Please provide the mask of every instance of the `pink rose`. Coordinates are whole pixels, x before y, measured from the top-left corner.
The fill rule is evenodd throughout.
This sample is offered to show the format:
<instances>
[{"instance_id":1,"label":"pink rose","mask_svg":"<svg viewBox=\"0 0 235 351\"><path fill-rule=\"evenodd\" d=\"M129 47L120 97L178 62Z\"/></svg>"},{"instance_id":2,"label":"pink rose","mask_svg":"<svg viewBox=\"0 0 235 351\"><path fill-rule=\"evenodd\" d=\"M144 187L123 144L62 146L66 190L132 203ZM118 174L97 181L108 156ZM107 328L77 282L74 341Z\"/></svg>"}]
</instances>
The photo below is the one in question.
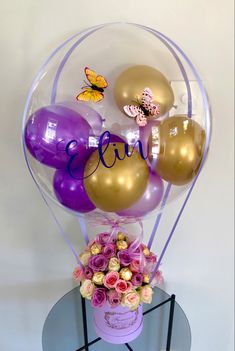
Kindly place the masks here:
<instances>
[{"instance_id":1,"label":"pink rose","mask_svg":"<svg viewBox=\"0 0 235 351\"><path fill-rule=\"evenodd\" d=\"M118 259L119 259L122 266L126 266L125 267L130 265L132 261L132 258L130 253L128 249L124 249L126 250L122 250L118 252Z\"/></svg>"},{"instance_id":2,"label":"pink rose","mask_svg":"<svg viewBox=\"0 0 235 351\"><path fill-rule=\"evenodd\" d=\"M86 279L90 279L91 280L93 276L93 272L89 267L85 267L84 270L84 275Z\"/></svg>"},{"instance_id":3,"label":"pink rose","mask_svg":"<svg viewBox=\"0 0 235 351\"><path fill-rule=\"evenodd\" d=\"M156 266L157 260L157 256L151 252L149 256L145 256L145 263L144 270L144 274L148 274L152 272L153 271L155 266Z\"/></svg>"},{"instance_id":4,"label":"pink rose","mask_svg":"<svg viewBox=\"0 0 235 351\"><path fill-rule=\"evenodd\" d=\"M151 251L150 255L145 257L145 258L148 263L152 263L153 264L157 262L157 256L153 253Z\"/></svg>"},{"instance_id":5,"label":"pink rose","mask_svg":"<svg viewBox=\"0 0 235 351\"><path fill-rule=\"evenodd\" d=\"M87 299L91 299L95 289L95 287L94 283L90 280L86 279L87 280L84 280L80 288L81 295L85 298Z\"/></svg>"},{"instance_id":6,"label":"pink rose","mask_svg":"<svg viewBox=\"0 0 235 351\"><path fill-rule=\"evenodd\" d=\"M110 258L115 256L116 254L116 245L109 243L110 244L105 244L103 247L102 251L103 255L109 259Z\"/></svg>"},{"instance_id":7,"label":"pink rose","mask_svg":"<svg viewBox=\"0 0 235 351\"><path fill-rule=\"evenodd\" d=\"M127 289L126 293L131 291L133 289L133 285L131 281L127 281Z\"/></svg>"},{"instance_id":8,"label":"pink rose","mask_svg":"<svg viewBox=\"0 0 235 351\"><path fill-rule=\"evenodd\" d=\"M153 279L151 284L153 287L157 285L160 285L164 283L164 279L161 271L159 270L158 270L154 278Z\"/></svg>"},{"instance_id":9,"label":"pink rose","mask_svg":"<svg viewBox=\"0 0 235 351\"><path fill-rule=\"evenodd\" d=\"M146 244L145 246L142 242L142 244L139 245L141 246L139 246L142 251L146 248Z\"/></svg>"},{"instance_id":10,"label":"pink rose","mask_svg":"<svg viewBox=\"0 0 235 351\"><path fill-rule=\"evenodd\" d=\"M101 245L103 246L104 245L108 243L110 239L110 234L105 232L103 233L101 233L96 236L96 242Z\"/></svg>"},{"instance_id":11,"label":"pink rose","mask_svg":"<svg viewBox=\"0 0 235 351\"><path fill-rule=\"evenodd\" d=\"M81 266L77 266L79 267L76 267L73 273L73 277L75 281L76 279L76 281L81 282L84 278L84 272Z\"/></svg>"},{"instance_id":12,"label":"pink rose","mask_svg":"<svg viewBox=\"0 0 235 351\"><path fill-rule=\"evenodd\" d=\"M117 272L110 271L112 272L107 273L105 277L104 278L104 283L105 287L107 287L109 289L115 288L115 286L116 284L119 279L119 273Z\"/></svg>"},{"instance_id":13,"label":"pink rose","mask_svg":"<svg viewBox=\"0 0 235 351\"><path fill-rule=\"evenodd\" d=\"M140 271L140 260L135 259L135 260L132 261L129 268L130 268L130 270L134 273L139 273Z\"/></svg>"},{"instance_id":14,"label":"pink rose","mask_svg":"<svg viewBox=\"0 0 235 351\"><path fill-rule=\"evenodd\" d=\"M100 308L104 306L107 300L106 289L102 288L96 288L93 294L91 302L91 305L96 308Z\"/></svg>"},{"instance_id":15,"label":"pink rose","mask_svg":"<svg viewBox=\"0 0 235 351\"><path fill-rule=\"evenodd\" d=\"M123 296L122 300L122 304L123 306L128 308L132 311L137 309L141 301L140 298L140 296L137 291L133 290Z\"/></svg>"},{"instance_id":16,"label":"pink rose","mask_svg":"<svg viewBox=\"0 0 235 351\"><path fill-rule=\"evenodd\" d=\"M140 296L141 302L149 304L153 301L152 300L153 291L150 285L146 285L142 287L141 286L139 293L140 291Z\"/></svg>"},{"instance_id":17,"label":"pink rose","mask_svg":"<svg viewBox=\"0 0 235 351\"><path fill-rule=\"evenodd\" d=\"M119 293L118 293L114 290L110 290L110 292L109 290L107 294L108 300L108 301L110 304L112 308L114 308L120 305L121 301L121 296L123 296Z\"/></svg>"},{"instance_id":18,"label":"pink rose","mask_svg":"<svg viewBox=\"0 0 235 351\"><path fill-rule=\"evenodd\" d=\"M141 286L143 281L143 275L140 273L134 273L131 280L132 284L137 287L137 286Z\"/></svg>"},{"instance_id":19,"label":"pink rose","mask_svg":"<svg viewBox=\"0 0 235 351\"><path fill-rule=\"evenodd\" d=\"M90 268L95 272L105 271L108 265L108 260L104 255L100 254L92 256L91 256L88 263L89 268Z\"/></svg>"},{"instance_id":20,"label":"pink rose","mask_svg":"<svg viewBox=\"0 0 235 351\"><path fill-rule=\"evenodd\" d=\"M120 293L124 293L122 294L129 292L132 288L132 284L131 282L120 279L116 282L115 286L116 292Z\"/></svg>"}]
</instances>

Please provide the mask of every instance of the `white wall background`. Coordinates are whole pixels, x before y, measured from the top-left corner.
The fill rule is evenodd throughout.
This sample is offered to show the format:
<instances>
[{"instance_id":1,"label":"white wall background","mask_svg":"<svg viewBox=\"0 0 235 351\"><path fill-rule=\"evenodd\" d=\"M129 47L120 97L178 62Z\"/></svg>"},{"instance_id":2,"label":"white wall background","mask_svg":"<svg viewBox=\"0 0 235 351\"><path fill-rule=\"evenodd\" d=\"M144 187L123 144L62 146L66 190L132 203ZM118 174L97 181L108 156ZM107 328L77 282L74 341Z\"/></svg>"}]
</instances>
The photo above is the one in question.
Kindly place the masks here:
<instances>
[{"instance_id":1,"label":"white wall background","mask_svg":"<svg viewBox=\"0 0 235 351\"><path fill-rule=\"evenodd\" d=\"M42 0L0 0L0 69L1 73L0 92L1 125L0 130L0 221L1 225L0 236L0 351L41 351L41 334L44 321L51 307L61 296L72 288L71 272L74 266L73 259L57 231L26 169L21 150L20 136L22 113L27 92L36 71L51 50L71 34L88 26L101 23L122 20L137 22L151 26L166 34L178 43L194 62L205 82L211 102L213 113L213 134L210 156L188 206L178 227L164 263L164 271L167 281L166 291L176 293L178 301L184 309L191 324L193 339L192 351L233 351L233 345L233 172L233 0L167 0L163 1L141 0L72 0L68 1ZM150 229L152 222L148 221L146 229Z\"/></svg>"}]
</instances>

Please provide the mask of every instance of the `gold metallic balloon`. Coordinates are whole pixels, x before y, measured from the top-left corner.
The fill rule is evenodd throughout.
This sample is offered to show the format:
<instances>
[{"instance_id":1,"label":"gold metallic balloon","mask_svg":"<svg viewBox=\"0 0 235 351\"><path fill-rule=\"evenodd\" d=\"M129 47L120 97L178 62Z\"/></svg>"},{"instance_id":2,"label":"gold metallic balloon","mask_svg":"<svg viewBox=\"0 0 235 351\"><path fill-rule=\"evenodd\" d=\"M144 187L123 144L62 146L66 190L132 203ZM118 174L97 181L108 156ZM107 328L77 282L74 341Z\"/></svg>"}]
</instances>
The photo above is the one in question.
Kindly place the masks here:
<instances>
[{"instance_id":1,"label":"gold metallic balloon","mask_svg":"<svg viewBox=\"0 0 235 351\"><path fill-rule=\"evenodd\" d=\"M140 99L143 91L146 87L150 88L152 90L154 97L154 102L160 104L160 115L163 115L171 109L173 105L174 101L174 94L169 82L161 72L152 67L144 65L138 65L130 68L122 72L118 78L115 84L114 91L114 97L119 108L123 113L123 107L129 104L133 104L133 100Z\"/></svg>"},{"instance_id":2,"label":"gold metallic balloon","mask_svg":"<svg viewBox=\"0 0 235 351\"><path fill-rule=\"evenodd\" d=\"M186 116L180 115L165 119L159 126L152 128L152 132L150 136L149 142L151 153L152 153L150 158L155 170L161 178L175 185L184 185L191 181L196 175L202 159L205 142L205 131L198 123Z\"/></svg>"},{"instance_id":3,"label":"gold metallic balloon","mask_svg":"<svg viewBox=\"0 0 235 351\"><path fill-rule=\"evenodd\" d=\"M115 145L111 144L108 147L105 152L106 145L102 147L104 160L107 165L113 165L112 167L108 168L101 162L98 150L93 153L88 160L85 169L84 175L85 177L84 182L85 188L89 197L96 207L108 212L115 212L123 210L130 207L139 200L145 191L148 182L149 174L149 169L146 162L136 149L131 156L125 156L125 150L124 143L115 143ZM123 160L116 159L114 166L113 164L115 160L115 151ZM96 170L98 162L100 164ZM131 146L129 150L131 152Z\"/></svg>"}]
</instances>

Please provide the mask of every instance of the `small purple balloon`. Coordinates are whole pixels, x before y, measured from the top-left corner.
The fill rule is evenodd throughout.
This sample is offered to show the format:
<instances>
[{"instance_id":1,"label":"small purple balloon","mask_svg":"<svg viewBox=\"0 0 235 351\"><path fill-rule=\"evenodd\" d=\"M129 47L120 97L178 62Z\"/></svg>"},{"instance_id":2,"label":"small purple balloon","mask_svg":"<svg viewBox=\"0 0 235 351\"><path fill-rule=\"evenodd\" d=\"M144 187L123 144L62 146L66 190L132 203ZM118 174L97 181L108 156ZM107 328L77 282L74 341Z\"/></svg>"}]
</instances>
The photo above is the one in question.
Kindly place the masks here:
<instances>
[{"instance_id":1,"label":"small purple balloon","mask_svg":"<svg viewBox=\"0 0 235 351\"><path fill-rule=\"evenodd\" d=\"M83 170L82 168L73 172L74 178L65 170L57 170L54 175L53 184L55 194L60 203L69 208L77 212L84 213L90 212L95 209L95 207L89 198L86 192L83 181Z\"/></svg>"},{"instance_id":2,"label":"small purple balloon","mask_svg":"<svg viewBox=\"0 0 235 351\"><path fill-rule=\"evenodd\" d=\"M148 213L154 210L159 204L163 196L164 186L162 179L155 173L154 172L150 172L149 179L149 181L145 192L141 199L137 202L131 207L125 210L121 211L117 213L119 216L130 217L142 217L146 215Z\"/></svg>"},{"instance_id":3,"label":"small purple balloon","mask_svg":"<svg viewBox=\"0 0 235 351\"><path fill-rule=\"evenodd\" d=\"M93 134L90 126L88 123L79 113L64 106L56 104L41 108L32 114L27 122L25 129L25 141L28 149L32 156L45 165L59 169L65 169L71 156L78 151L79 157L79 165L83 165L93 150L89 149L89 135ZM66 147L72 140L76 141L72 143L68 146L69 156L66 152Z\"/></svg>"}]
</instances>

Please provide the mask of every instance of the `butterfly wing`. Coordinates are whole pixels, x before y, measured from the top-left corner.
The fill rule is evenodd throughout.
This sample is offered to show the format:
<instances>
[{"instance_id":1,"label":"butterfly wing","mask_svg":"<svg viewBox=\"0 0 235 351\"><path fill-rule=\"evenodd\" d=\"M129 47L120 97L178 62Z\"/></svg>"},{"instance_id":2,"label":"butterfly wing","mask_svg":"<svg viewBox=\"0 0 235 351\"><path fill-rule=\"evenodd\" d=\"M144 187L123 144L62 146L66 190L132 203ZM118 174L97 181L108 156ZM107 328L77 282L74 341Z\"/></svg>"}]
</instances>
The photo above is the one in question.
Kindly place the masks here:
<instances>
[{"instance_id":1,"label":"butterfly wing","mask_svg":"<svg viewBox=\"0 0 235 351\"><path fill-rule=\"evenodd\" d=\"M92 70L87 67L85 67L85 73L88 80L92 85L95 85L97 77L98 76L95 71Z\"/></svg>"},{"instance_id":2,"label":"butterfly wing","mask_svg":"<svg viewBox=\"0 0 235 351\"><path fill-rule=\"evenodd\" d=\"M152 103L153 99L153 94L151 89L147 87L146 87L143 92L142 94L141 103L144 108L148 111L151 116L155 116L159 115L160 111L160 106L161 105Z\"/></svg>"},{"instance_id":3,"label":"butterfly wing","mask_svg":"<svg viewBox=\"0 0 235 351\"><path fill-rule=\"evenodd\" d=\"M100 92L92 89L93 88L86 88L84 91L77 95L76 99L80 101L84 101L87 102L91 101L94 102L98 102L102 100L104 96L103 97L103 93Z\"/></svg>"},{"instance_id":4,"label":"butterfly wing","mask_svg":"<svg viewBox=\"0 0 235 351\"><path fill-rule=\"evenodd\" d=\"M143 113L140 107L133 105L127 105L123 107L124 111L128 116L133 118L137 117L138 114L143 114Z\"/></svg>"},{"instance_id":5,"label":"butterfly wing","mask_svg":"<svg viewBox=\"0 0 235 351\"><path fill-rule=\"evenodd\" d=\"M105 89L108 85L107 81L106 80L102 75L98 75L96 81L95 85L99 88Z\"/></svg>"},{"instance_id":6,"label":"butterfly wing","mask_svg":"<svg viewBox=\"0 0 235 351\"><path fill-rule=\"evenodd\" d=\"M103 89L107 87L108 85L108 84L105 78L101 75L97 75L95 71L92 70L87 67L85 69L85 73L88 80L91 84L98 87L99 88L103 88Z\"/></svg>"},{"instance_id":7,"label":"butterfly wing","mask_svg":"<svg viewBox=\"0 0 235 351\"><path fill-rule=\"evenodd\" d=\"M150 103L147 108L148 111L151 116L156 116L160 114L160 106L161 105L157 104Z\"/></svg>"},{"instance_id":8,"label":"butterfly wing","mask_svg":"<svg viewBox=\"0 0 235 351\"><path fill-rule=\"evenodd\" d=\"M148 102L149 103L153 101L153 94L151 89L147 87L146 87L143 92L142 95L141 99L141 103L143 104Z\"/></svg>"},{"instance_id":9,"label":"butterfly wing","mask_svg":"<svg viewBox=\"0 0 235 351\"><path fill-rule=\"evenodd\" d=\"M139 126L145 126L147 123L147 119L144 114L140 107L133 105L127 105L123 108L125 112L129 117L135 118L136 122Z\"/></svg>"}]
</instances>

